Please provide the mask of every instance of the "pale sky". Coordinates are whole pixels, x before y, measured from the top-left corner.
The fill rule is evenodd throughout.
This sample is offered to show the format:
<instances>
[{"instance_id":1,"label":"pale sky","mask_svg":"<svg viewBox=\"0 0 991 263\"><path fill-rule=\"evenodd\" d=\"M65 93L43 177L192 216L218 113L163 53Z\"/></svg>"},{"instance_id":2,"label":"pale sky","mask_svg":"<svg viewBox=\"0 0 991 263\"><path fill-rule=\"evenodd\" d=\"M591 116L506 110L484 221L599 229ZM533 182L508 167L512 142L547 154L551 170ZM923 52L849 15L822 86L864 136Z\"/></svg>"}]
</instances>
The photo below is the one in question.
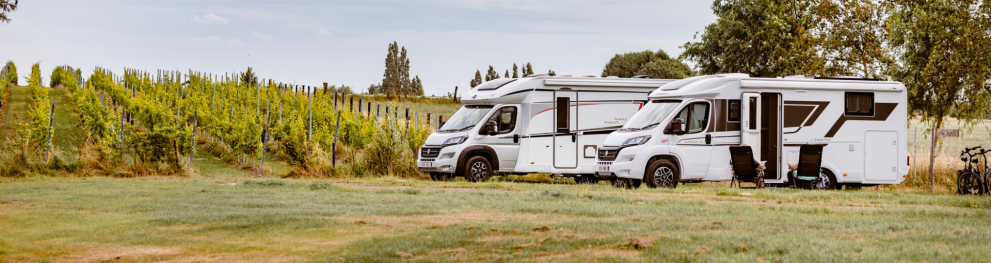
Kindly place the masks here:
<instances>
[{"instance_id":1,"label":"pale sky","mask_svg":"<svg viewBox=\"0 0 991 263\"><path fill-rule=\"evenodd\" d=\"M711 1L625 0L600 1L586 0L557 1L495 0L455 1L451 0L403 1L314 1L202 0L198 1L22 0L17 10L8 16L14 20L0 26L0 60L14 60L21 76L30 74L30 64L40 61L46 83L54 66L67 64L81 69L87 77L95 66L110 68L119 73L126 67L150 70L163 69L195 70L219 74L242 71L251 65L261 78L302 85L345 84L364 91L370 84L381 82L388 44L394 41L406 47L411 64L410 74L421 76L426 94L443 95L459 85L464 92L477 68L485 72L490 64L501 74L514 65L533 64L535 73L546 73L549 68L562 75L600 75L605 64L616 53L663 49L674 57L681 53L680 47L717 18L711 12Z\"/></svg>"}]
</instances>

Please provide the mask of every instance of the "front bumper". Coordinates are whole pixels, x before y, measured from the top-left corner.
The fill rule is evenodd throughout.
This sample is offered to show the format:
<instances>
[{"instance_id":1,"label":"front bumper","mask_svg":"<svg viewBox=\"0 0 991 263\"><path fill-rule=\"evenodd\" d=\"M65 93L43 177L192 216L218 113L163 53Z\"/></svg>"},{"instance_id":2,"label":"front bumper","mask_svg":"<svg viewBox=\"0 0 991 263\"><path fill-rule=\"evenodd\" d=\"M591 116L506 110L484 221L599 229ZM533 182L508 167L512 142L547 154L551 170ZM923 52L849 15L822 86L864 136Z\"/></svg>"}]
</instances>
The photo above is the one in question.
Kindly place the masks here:
<instances>
[{"instance_id":1,"label":"front bumper","mask_svg":"<svg viewBox=\"0 0 991 263\"><path fill-rule=\"evenodd\" d=\"M597 176L603 178L611 178L615 177L619 178L642 179L646 167L646 163L649 158L643 151L643 146L633 146L620 149L615 159L611 161L597 160L593 168ZM603 171L603 166L608 166L608 172Z\"/></svg>"},{"instance_id":2,"label":"front bumper","mask_svg":"<svg viewBox=\"0 0 991 263\"><path fill-rule=\"evenodd\" d=\"M437 173L456 173L457 169L457 162L460 151L463 147L455 145L441 148L439 154L435 157L424 157L422 147L417 160L417 168L420 172ZM426 147L432 147L430 146L423 146ZM435 148L438 146L433 146Z\"/></svg>"}]
</instances>

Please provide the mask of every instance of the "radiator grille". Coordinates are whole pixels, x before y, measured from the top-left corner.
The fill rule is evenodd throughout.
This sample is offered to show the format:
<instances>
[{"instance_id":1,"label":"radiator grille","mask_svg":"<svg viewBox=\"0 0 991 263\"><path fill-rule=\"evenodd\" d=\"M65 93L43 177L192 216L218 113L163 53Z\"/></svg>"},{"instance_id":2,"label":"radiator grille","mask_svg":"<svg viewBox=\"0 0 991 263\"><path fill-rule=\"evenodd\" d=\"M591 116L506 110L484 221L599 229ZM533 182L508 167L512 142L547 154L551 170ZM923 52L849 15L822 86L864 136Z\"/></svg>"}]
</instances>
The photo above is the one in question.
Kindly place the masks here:
<instances>
[{"instance_id":1,"label":"radiator grille","mask_svg":"<svg viewBox=\"0 0 991 263\"><path fill-rule=\"evenodd\" d=\"M421 150L421 157L428 158L434 158L438 156L440 152L441 148L439 147L422 147Z\"/></svg>"},{"instance_id":2,"label":"radiator grille","mask_svg":"<svg viewBox=\"0 0 991 263\"><path fill-rule=\"evenodd\" d=\"M619 150L617 149L599 149L598 154L598 160L603 161L614 161L616 158Z\"/></svg>"}]
</instances>

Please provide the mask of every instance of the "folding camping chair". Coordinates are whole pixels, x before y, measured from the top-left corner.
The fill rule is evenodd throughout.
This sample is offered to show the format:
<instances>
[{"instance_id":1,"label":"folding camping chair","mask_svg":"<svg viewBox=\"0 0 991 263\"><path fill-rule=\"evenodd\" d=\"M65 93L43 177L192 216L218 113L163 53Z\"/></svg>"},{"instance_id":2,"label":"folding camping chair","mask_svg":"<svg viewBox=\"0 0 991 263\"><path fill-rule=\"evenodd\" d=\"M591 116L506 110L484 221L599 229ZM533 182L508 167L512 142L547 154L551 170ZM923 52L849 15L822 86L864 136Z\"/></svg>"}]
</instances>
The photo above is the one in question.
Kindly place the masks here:
<instances>
[{"instance_id":1,"label":"folding camping chair","mask_svg":"<svg viewBox=\"0 0 991 263\"><path fill-rule=\"evenodd\" d=\"M822 182L821 168L823 145L806 144L800 146L799 161L796 170L790 172L792 179L794 179L793 184L797 188L801 186L802 188L811 189Z\"/></svg>"},{"instance_id":2,"label":"folding camping chair","mask_svg":"<svg viewBox=\"0 0 991 263\"><path fill-rule=\"evenodd\" d=\"M745 181L755 183L756 188L764 188L764 169L758 169L758 165L754 160L752 148L749 146L731 146L729 148L733 170L733 177L731 183L731 188L734 181L740 188L740 182Z\"/></svg>"}]
</instances>

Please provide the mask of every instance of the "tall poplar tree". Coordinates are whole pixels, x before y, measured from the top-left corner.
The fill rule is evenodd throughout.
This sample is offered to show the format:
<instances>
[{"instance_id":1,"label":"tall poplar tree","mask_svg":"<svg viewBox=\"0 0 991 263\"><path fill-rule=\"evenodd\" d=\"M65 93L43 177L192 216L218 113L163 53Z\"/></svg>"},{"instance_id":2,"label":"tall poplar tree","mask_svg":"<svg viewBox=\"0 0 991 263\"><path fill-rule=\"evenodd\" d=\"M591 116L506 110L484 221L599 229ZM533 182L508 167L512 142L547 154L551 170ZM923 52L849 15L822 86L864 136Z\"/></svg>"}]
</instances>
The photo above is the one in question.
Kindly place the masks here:
<instances>
[{"instance_id":1,"label":"tall poplar tree","mask_svg":"<svg viewBox=\"0 0 991 263\"><path fill-rule=\"evenodd\" d=\"M517 78L519 77L517 71L518 73L518 68L516 63L514 63L513 66L513 71L512 78Z\"/></svg>"}]
</instances>

